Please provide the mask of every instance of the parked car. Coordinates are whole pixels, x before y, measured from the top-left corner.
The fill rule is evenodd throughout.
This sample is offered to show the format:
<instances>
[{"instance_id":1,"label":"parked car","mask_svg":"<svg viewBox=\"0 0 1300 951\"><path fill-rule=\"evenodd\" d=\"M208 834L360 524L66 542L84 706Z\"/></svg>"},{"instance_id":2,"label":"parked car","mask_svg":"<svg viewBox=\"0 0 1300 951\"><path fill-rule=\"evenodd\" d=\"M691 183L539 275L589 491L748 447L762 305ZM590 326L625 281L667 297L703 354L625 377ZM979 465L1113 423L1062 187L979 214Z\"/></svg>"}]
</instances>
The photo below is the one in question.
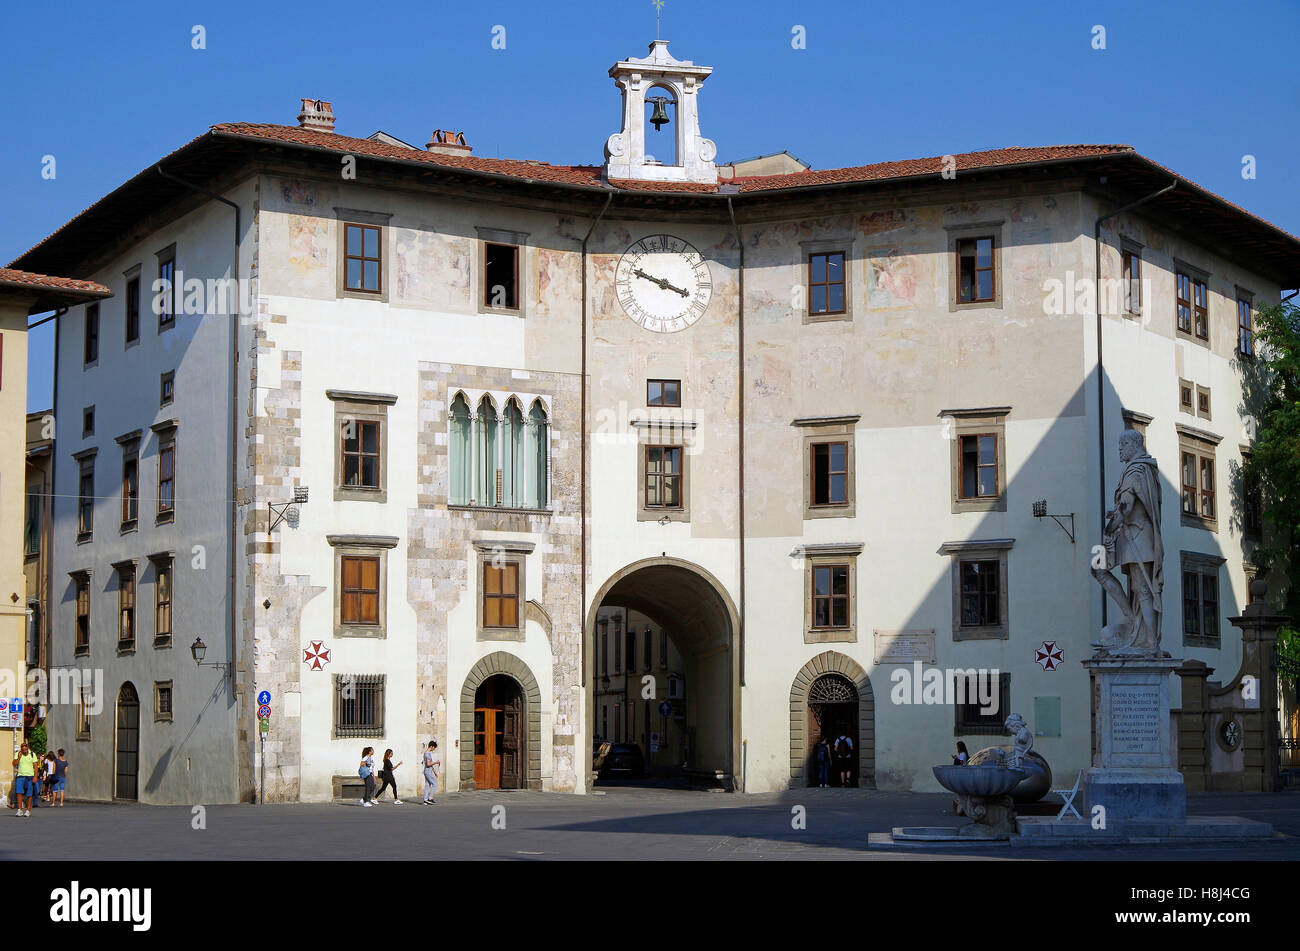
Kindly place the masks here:
<instances>
[{"instance_id":1,"label":"parked car","mask_svg":"<svg viewBox=\"0 0 1300 951\"><path fill-rule=\"evenodd\" d=\"M643 778L645 774L645 766L643 754L639 746L634 744L616 743L610 744L603 757L598 757L594 765L600 778L612 778L616 776L628 776L634 778Z\"/></svg>"}]
</instances>

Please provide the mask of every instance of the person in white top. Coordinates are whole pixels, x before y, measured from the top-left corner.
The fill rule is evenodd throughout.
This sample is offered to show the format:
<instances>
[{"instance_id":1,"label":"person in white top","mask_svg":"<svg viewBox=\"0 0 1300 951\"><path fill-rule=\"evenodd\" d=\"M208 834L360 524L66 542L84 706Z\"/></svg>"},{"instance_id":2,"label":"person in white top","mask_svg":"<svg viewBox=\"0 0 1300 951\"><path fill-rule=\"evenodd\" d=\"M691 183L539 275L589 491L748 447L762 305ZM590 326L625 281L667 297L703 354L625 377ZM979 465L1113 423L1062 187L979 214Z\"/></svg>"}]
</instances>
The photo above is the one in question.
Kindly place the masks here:
<instances>
[{"instance_id":1,"label":"person in white top","mask_svg":"<svg viewBox=\"0 0 1300 951\"><path fill-rule=\"evenodd\" d=\"M442 761L436 740L430 740L423 756L425 786L423 804L434 804L434 796L437 790L440 769Z\"/></svg>"}]
</instances>

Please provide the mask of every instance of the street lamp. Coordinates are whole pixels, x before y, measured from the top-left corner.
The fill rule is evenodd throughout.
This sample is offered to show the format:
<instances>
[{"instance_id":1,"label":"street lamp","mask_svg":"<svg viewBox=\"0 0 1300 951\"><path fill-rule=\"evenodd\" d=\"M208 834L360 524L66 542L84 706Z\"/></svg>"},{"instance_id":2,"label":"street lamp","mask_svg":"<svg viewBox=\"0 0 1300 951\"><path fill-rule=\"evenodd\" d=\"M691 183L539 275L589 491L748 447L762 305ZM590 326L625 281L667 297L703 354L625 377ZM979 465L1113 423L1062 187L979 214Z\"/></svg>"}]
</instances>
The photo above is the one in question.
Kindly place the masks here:
<instances>
[{"instance_id":1,"label":"street lamp","mask_svg":"<svg viewBox=\"0 0 1300 951\"><path fill-rule=\"evenodd\" d=\"M227 677L231 676L231 664L219 662L213 663L203 663L206 652L206 646L200 637L196 637L196 639L191 646L190 651L197 667L210 667L224 670Z\"/></svg>"}]
</instances>

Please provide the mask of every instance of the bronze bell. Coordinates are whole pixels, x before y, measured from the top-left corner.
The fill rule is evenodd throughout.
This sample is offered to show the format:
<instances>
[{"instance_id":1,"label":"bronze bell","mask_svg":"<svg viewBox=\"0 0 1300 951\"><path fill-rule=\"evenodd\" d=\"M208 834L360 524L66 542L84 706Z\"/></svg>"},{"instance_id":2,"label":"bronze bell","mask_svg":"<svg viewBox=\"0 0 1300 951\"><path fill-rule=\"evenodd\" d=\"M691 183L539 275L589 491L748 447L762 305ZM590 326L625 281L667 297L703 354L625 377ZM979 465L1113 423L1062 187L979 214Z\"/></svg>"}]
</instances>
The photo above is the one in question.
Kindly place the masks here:
<instances>
[{"instance_id":1,"label":"bronze bell","mask_svg":"<svg viewBox=\"0 0 1300 951\"><path fill-rule=\"evenodd\" d=\"M661 126L670 122L670 119L666 111L666 104L671 101L668 97L658 96L650 97L648 101L654 104L654 110L650 119L656 130L659 131Z\"/></svg>"}]
</instances>

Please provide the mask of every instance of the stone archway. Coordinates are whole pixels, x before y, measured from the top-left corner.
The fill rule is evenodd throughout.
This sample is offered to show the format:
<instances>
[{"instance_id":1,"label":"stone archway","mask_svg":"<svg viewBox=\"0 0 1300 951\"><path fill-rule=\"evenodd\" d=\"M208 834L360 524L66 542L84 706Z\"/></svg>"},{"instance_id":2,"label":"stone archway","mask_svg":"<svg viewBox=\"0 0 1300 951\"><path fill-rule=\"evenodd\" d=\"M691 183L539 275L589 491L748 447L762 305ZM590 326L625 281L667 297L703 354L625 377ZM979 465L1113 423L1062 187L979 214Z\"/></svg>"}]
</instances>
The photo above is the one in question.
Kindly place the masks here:
<instances>
[{"instance_id":1,"label":"stone archway","mask_svg":"<svg viewBox=\"0 0 1300 951\"><path fill-rule=\"evenodd\" d=\"M506 652L498 651L480 659L470 670L463 684L460 702L460 736L459 748L460 786L462 790L474 789L473 720L476 694L480 685L491 676L499 674L508 676L519 684L523 692L525 725L524 732L525 787L531 790L541 790L541 692L536 680L526 664L519 658Z\"/></svg>"},{"instance_id":2,"label":"stone archway","mask_svg":"<svg viewBox=\"0 0 1300 951\"><path fill-rule=\"evenodd\" d=\"M826 651L810 660L799 672L793 683L790 696L790 789L808 786L807 761L808 757L807 732L809 692L815 681L826 674L838 674L850 681L857 692L859 754L858 758L859 786L865 788L875 788L874 696L869 678L865 670L851 658L833 651Z\"/></svg>"},{"instance_id":3,"label":"stone archway","mask_svg":"<svg viewBox=\"0 0 1300 951\"><path fill-rule=\"evenodd\" d=\"M739 699L738 615L726 587L704 567L682 559L664 556L632 562L610 576L591 599L586 624L585 652L586 722L595 725L596 689L604 673L598 664L597 616L602 608L625 608L640 613L670 634L673 647L682 657L685 689L683 729L688 738L683 772L692 782L717 783L730 791L739 787L741 780L736 771L742 763ZM588 771L587 786L590 791L594 778Z\"/></svg>"}]
</instances>

